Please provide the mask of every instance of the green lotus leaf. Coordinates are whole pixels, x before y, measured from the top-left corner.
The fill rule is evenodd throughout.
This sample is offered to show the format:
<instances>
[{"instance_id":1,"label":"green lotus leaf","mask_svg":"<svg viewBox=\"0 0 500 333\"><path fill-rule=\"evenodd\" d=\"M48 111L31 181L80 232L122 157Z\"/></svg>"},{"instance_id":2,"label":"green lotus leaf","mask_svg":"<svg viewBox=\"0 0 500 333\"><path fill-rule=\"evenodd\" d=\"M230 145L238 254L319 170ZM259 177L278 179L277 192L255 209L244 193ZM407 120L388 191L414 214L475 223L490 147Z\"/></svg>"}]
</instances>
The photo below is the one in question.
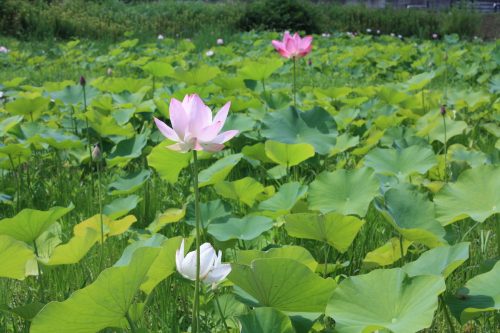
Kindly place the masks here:
<instances>
[{"instance_id":1,"label":"green lotus leaf","mask_svg":"<svg viewBox=\"0 0 500 333\"><path fill-rule=\"evenodd\" d=\"M393 237L387 242L383 245L372 251L368 252L363 260L363 267L370 268L380 266L385 266L393 264L401 258L401 254L403 251L403 256L406 255L407 251L409 247L413 242L403 239L402 243L400 238ZM401 246L403 249L401 252Z\"/></svg>"},{"instance_id":2,"label":"green lotus leaf","mask_svg":"<svg viewBox=\"0 0 500 333\"><path fill-rule=\"evenodd\" d=\"M79 85L70 85L72 86L67 86L61 90L50 93L51 99L59 100L68 105L79 105L77 104L83 105L84 99L83 88ZM88 106L92 101L99 93L99 91L91 86L85 86L85 92L87 104Z\"/></svg>"},{"instance_id":3,"label":"green lotus leaf","mask_svg":"<svg viewBox=\"0 0 500 333\"><path fill-rule=\"evenodd\" d=\"M144 134L140 134L131 138L120 141L112 150L107 159L107 165L110 167L117 165L122 167L126 165L132 159L139 157L142 153L142 149L146 146L147 142L147 136Z\"/></svg>"},{"instance_id":4,"label":"green lotus leaf","mask_svg":"<svg viewBox=\"0 0 500 333\"><path fill-rule=\"evenodd\" d=\"M233 154L225 157L217 161L209 167L201 171L198 176L199 187L202 187L215 184L219 182L224 180L234 167L238 164L241 159L243 155L241 154Z\"/></svg>"},{"instance_id":5,"label":"green lotus leaf","mask_svg":"<svg viewBox=\"0 0 500 333\"><path fill-rule=\"evenodd\" d=\"M443 118L439 112L430 112L418 120L416 126L417 131L417 135L426 139L430 139L430 141L438 141L444 144L445 136L445 125L443 122ZM468 132L468 127L466 122L459 120L453 120L446 116L446 136L447 140L455 136Z\"/></svg>"},{"instance_id":6,"label":"green lotus leaf","mask_svg":"<svg viewBox=\"0 0 500 333\"><path fill-rule=\"evenodd\" d=\"M7 218L0 220L0 235L7 235L13 238L26 243L31 244L45 231L60 218L65 215L73 209L75 205L71 204L67 207L53 207L47 211L43 211L31 209L24 209L15 216L11 218Z\"/></svg>"},{"instance_id":7,"label":"green lotus leaf","mask_svg":"<svg viewBox=\"0 0 500 333\"><path fill-rule=\"evenodd\" d=\"M282 214L289 212L300 199L307 193L308 187L298 182L291 182L282 185L276 194L270 198L260 203L258 207L260 210L278 212Z\"/></svg>"},{"instance_id":8,"label":"green lotus leaf","mask_svg":"<svg viewBox=\"0 0 500 333\"><path fill-rule=\"evenodd\" d=\"M447 183L436 195L434 199L438 221L443 225L447 225L463 219L469 217L478 222L483 222L490 216L500 212L500 173L500 166L485 165L464 171L460 175L455 183Z\"/></svg>"},{"instance_id":9,"label":"green lotus leaf","mask_svg":"<svg viewBox=\"0 0 500 333\"><path fill-rule=\"evenodd\" d=\"M113 93L119 93L125 91L134 92L138 91L146 86L151 86L152 83L150 79L138 79L130 77L101 77L93 80L90 84L91 85L102 91Z\"/></svg>"},{"instance_id":10,"label":"green lotus leaf","mask_svg":"<svg viewBox=\"0 0 500 333\"><path fill-rule=\"evenodd\" d=\"M132 137L135 132L131 124L130 123L120 126L112 116L108 115L104 115L97 111L93 109L86 111L85 115L89 122L90 127L96 131L100 136L105 137L112 137L117 136L129 138Z\"/></svg>"},{"instance_id":11,"label":"green lotus leaf","mask_svg":"<svg viewBox=\"0 0 500 333\"><path fill-rule=\"evenodd\" d=\"M500 310L500 283L500 261L498 261L490 271L476 276L471 279L466 283L464 288L459 289L454 296L450 295L445 299L454 316L463 324L470 320L478 317L482 314L486 312L496 311Z\"/></svg>"},{"instance_id":12,"label":"green lotus leaf","mask_svg":"<svg viewBox=\"0 0 500 333\"><path fill-rule=\"evenodd\" d=\"M108 185L108 192L112 195L123 195L130 194L136 191L150 178L151 172L150 170L139 170L139 171L128 174L122 177L117 178L117 179Z\"/></svg>"},{"instance_id":13,"label":"green lotus leaf","mask_svg":"<svg viewBox=\"0 0 500 333\"><path fill-rule=\"evenodd\" d=\"M62 302L50 302L41 310L33 320L30 331L32 333L51 332L55 333L72 332L96 332L109 327L128 328L125 317L133 303L141 285L145 281L148 272L160 252L160 248L145 247L136 250L128 265L112 267L104 270L92 284L75 292L66 300Z\"/></svg>"},{"instance_id":14,"label":"green lotus leaf","mask_svg":"<svg viewBox=\"0 0 500 333\"><path fill-rule=\"evenodd\" d=\"M306 112L300 112L289 108L280 111L270 112L264 117L262 135L268 139L288 144L305 143L311 144L319 154L328 154L335 144L335 138L337 133L335 122L331 115L322 109L316 108Z\"/></svg>"},{"instance_id":15,"label":"green lotus leaf","mask_svg":"<svg viewBox=\"0 0 500 333\"><path fill-rule=\"evenodd\" d=\"M191 155L189 154L185 154L171 150L165 147L170 143L168 141L164 141L153 148L153 149L147 158L149 166L153 167L158 173L162 179L167 181L171 183L176 183L178 179L180 171L188 166L190 161Z\"/></svg>"},{"instance_id":16,"label":"green lotus leaf","mask_svg":"<svg viewBox=\"0 0 500 333\"><path fill-rule=\"evenodd\" d=\"M333 172L323 172L311 183L308 198L310 209L321 211L323 213L334 211L344 215L355 214L362 217L366 215L370 203L378 193L379 187L379 183L375 178L372 170L367 168L348 170L340 169Z\"/></svg>"},{"instance_id":17,"label":"green lotus leaf","mask_svg":"<svg viewBox=\"0 0 500 333\"><path fill-rule=\"evenodd\" d=\"M13 115L21 115L25 116L31 120L36 121L42 114L43 112L48 111L49 99L41 96L32 98L22 97L17 98L13 101L9 102L5 104L5 108L7 112Z\"/></svg>"},{"instance_id":18,"label":"green lotus leaf","mask_svg":"<svg viewBox=\"0 0 500 333\"><path fill-rule=\"evenodd\" d=\"M376 201L376 206L389 223L399 231L406 239L432 247L436 247L445 243L443 239L445 233L444 229L435 217L434 205L427 198L427 196L405 187L389 189L384 196L385 202Z\"/></svg>"},{"instance_id":19,"label":"green lotus leaf","mask_svg":"<svg viewBox=\"0 0 500 333\"><path fill-rule=\"evenodd\" d=\"M244 89L245 87L244 81L242 78L238 77L223 76L219 76L213 80L214 83L225 90L237 90Z\"/></svg>"},{"instance_id":20,"label":"green lotus leaf","mask_svg":"<svg viewBox=\"0 0 500 333\"><path fill-rule=\"evenodd\" d=\"M178 222L185 216L186 212L185 208L181 209L175 208L169 208L164 212L156 217L155 219L146 229L152 232L152 233L156 233L160 230L166 225L172 223Z\"/></svg>"},{"instance_id":21,"label":"green lotus leaf","mask_svg":"<svg viewBox=\"0 0 500 333\"><path fill-rule=\"evenodd\" d=\"M2 263L0 266L0 277L13 278L13 279L24 280L26 273L26 266L27 262L34 259L35 257L33 250L24 243L14 238L7 235L0 235L0 262Z\"/></svg>"},{"instance_id":22,"label":"green lotus leaf","mask_svg":"<svg viewBox=\"0 0 500 333\"><path fill-rule=\"evenodd\" d=\"M445 278L449 276L453 271L469 258L469 242L462 242L464 243L459 243L452 246L443 246L432 249L425 252L415 261L406 264L402 269L411 277L421 275L433 275L442 276Z\"/></svg>"},{"instance_id":23,"label":"green lotus leaf","mask_svg":"<svg viewBox=\"0 0 500 333\"><path fill-rule=\"evenodd\" d=\"M249 177L247 177L231 182L227 181L223 181L216 184L214 187L217 193L223 197L234 200L239 201L251 207L255 202L257 200L257 196L264 192L264 186L253 178Z\"/></svg>"},{"instance_id":24,"label":"green lotus leaf","mask_svg":"<svg viewBox=\"0 0 500 333\"><path fill-rule=\"evenodd\" d=\"M23 318L23 319L31 321L36 315L45 305L45 304L38 302L33 302L35 303L31 303L13 308L8 308L8 311L17 315Z\"/></svg>"},{"instance_id":25,"label":"green lotus leaf","mask_svg":"<svg viewBox=\"0 0 500 333\"><path fill-rule=\"evenodd\" d=\"M0 167L4 169L14 169L22 163L26 162L31 155L31 150L28 144L22 143L24 144L16 144L12 143L7 145L0 144L0 158L5 157L5 161L2 163L0 163Z\"/></svg>"},{"instance_id":26,"label":"green lotus leaf","mask_svg":"<svg viewBox=\"0 0 500 333\"><path fill-rule=\"evenodd\" d=\"M432 324L433 317L438 305L438 297L446 288L443 277L434 276L420 276L409 278L401 268L376 270L364 275L350 277L342 282L334 291L326 310L326 315L334 318L336 322L335 330L340 333L371 332L384 329L400 333L413 333L428 327Z\"/></svg>"},{"instance_id":27,"label":"green lotus leaf","mask_svg":"<svg viewBox=\"0 0 500 333\"><path fill-rule=\"evenodd\" d=\"M19 115L17 116L8 117L0 121L0 137L1 137L5 136L8 132L23 120L23 116Z\"/></svg>"},{"instance_id":28,"label":"green lotus leaf","mask_svg":"<svg viewBox=\"0 0 500 333\"><path fill-rule=\"evenodd\" d=\"M327 243L332 246L341 253L345 252L352 243L357 234L365 222L354 216L346 216L333 212L325 215L314 213L301 213L286 215L285 218L286 223L285 228L290 236L298 238L313 239Z\"/></svg>"},{"instance_id":29,"label":"green lotus leaf","mask_svg":"<svg viewBox=\"0 0 500 333\"><path fill-rule=\"evenodd\" d=\"M220 241L227 241L232 239L251 240L256 238L266 231L270 230L273 226L273 220L267 217L261 216L246 216L242 218L227 217L223 217L215 220L207 226L208 233Z\"/></svg>"},{"instance_id":30,"label":"green lotus leaf","mask_svg":"<svg viewBox=\"0 0 500 333\"><path fill-rule=\"evenodd\" d=\"M79 262L88 252L97 241L100 237L98 232L91 228L86 228L83 234L76 235L71 238L68 243L60 245L54 248L53 252L48 260L40 260L46 265L59 265L74 264Z\"/></svg>"},{"instance_id":31,"label":"green lotus leaf","mask_svg":"<svg viewBox=\"0 0 500 333\"><path fill-rule=\"evenodd\" d=\"M270 163L274 162L267 156L265 149L265 144L263 143L257 143L253 145L245 145L242 150L243 155L250 158L255 159L264 163Z\"/></svg>"},{"instance_id":32,"label":"green lotus leaf","mask_svg":"<svg viewBox=\"0 0 500 333\"><path fill-rule=\"evenodd\" d=\"M236 291L244 298L251 297L256 301L259 306L270 307L283 311L323 313L327 303L336 285L335 281L331 279L324 279L315 274L306 266L293 259L278 258L254 259L249 266L237 264L232 264L232 270L228 278L232 282L243 292Z\"/></svg>"},{"instance_id":33,"label":"green lotus leaf","mask_svg":"<svg viewBox=\"0 0 500 333\"><path fill-rule=\"evenodd\" d=\"M284 166L289 167L297 165L315 155L314 147L309 144L288 144L270 140L265 142L265 150L267 157L276 163Z\"/></svg>"},{"instance_id":34,"label":"green lotus leaf","mask_svg":"<svg viewBox=\"0 0 500 333\"><path fill-rule=\"evenodd\" d=\"M102 219L104 235L104 239L109 237L118 235L122 234L128 230L131 225L137 221L134 215L129 215L119 220L114 220L105 215L102 215ZM75 236L84 237L87 232L86 228L90 228L96 231L101 235L101 216L97 214L79 223L74 226L73 231ZM99 240L100 242L100 235Z\"/></svg>"},{"instance_id":35,"label":"green lotus leaf","mask_svg":"<svg viewBox=\"0 0 500 333\"><path fill-rule=\"evenodd\" d=\"M471 149L470 150L463 146L459 144L454 145L449 147L447 153L451 155L451 159L455 161L462 161L467 163L473 168L486 164L488 158L486 154L482 152Z\"/></svg>"},{"instance_id":36,"label":"green lotus leaf","mask_svg":"<svg viewBox=\"0 0 500 333\"><path fill-rule=\"evenodd\" d=\"M114 200L103 208L103 213L111 219L116 219L125 215L132 210L136 208L137 204L143 199L136 195L131 195L123 198L118 198Z\"/></svg>"},{"instance_id":37,"label":"green lotus leaf","mask_svg":"<svg viewBox=\"0 0 500 333\"><path fill-rule=\"evenodd\" d=\"M201 85L217 77L221 72L219 68L206 65L202 65L198 67L192 68L188 70L180 69L176 69L174 73L167 75L172 78L184 82L189 85Z\"/></svg>"},{"instance_id":38,"label":"green lotus leaf","mask_svg":"<svg viewBox=\"0 0 500 333\"><path fill-rule=\"evenodd\" d=\"M175 71L173 67L168 63L159 61L152 61L143 66L142 69L149 74L155 77L159 77L159 78L163 77L172 76L173 75Z\"/></svg>"},{"instance_id":39,"label":"green lotus leaf","mask_svg":"<svg viewBox=\"0 0 500 333\"><path fill-rule=\"evenodd\" d=\"M430 83L435 76L436 72L423 72L425 73L418 74L414 76L409 80L406 82L406 86L407 86L409 91L420 90Z\"/></svg>"},{"instance_id":40,"label":"green lotus leaf","mask_svg":"<svg viewBox=\"0 0 500 333\"><path fill-rule=\"evenodd\" d=\"M343 134L337 137L335 146L330 150L329 155L332 156L336 155L356 146L359 144L359 137L357 136L351 136L347 133L343 133Z\"/></svg>"},{"instance_id":41,"label":"green lotus leaf","mask_svg":"<svg viewBox=\"0 0 500 333\"><path fill-rule=\"evenodd\" d=\"M268 91L264 92L260 95L262 99L270 109L276 110L288 108L290 106L291 102L291 98L289 93L272 91Z\"/></svg>"},{"instance_id":42,"label":"green lotus leaf","mask_svg":"<svg viewBox=\"0 0 500 333\"><path fill-rule=\"evenodd\" d=\"M244 315L238 317L242 327L240 333L253 333L257 332L262 333L295 333L295 331L290 320L290 318L280 311L273 308L265 307L255 309Z\"/></svg>"},{"instance_id":43,"label":"green lotus leaf","mask_svg":"<svg viewBox=\"0 0 500 333\"><path fill-rule=\"evenodd\" d=\"M201 226L205 229L210 223L218 218L227 216L231 214L231 207L229 204L225 203L218 199L212 201L200 203ZM195 210L194 203L190 203L187 208L186 219L186 223L192 226L195 226Z\"/></svg>"},{"instance_id":44,"label":"green lotus leaf","mask_svg":"<svg viewBox=\"0 0 500 333\"><path fill-rule=\"evenodd\" d=\"M245 79L249 79L253 80L260 81L264 80L268 78L278 69L283 65L283 61L278 58L268 58L266 59L260 59L256 61L246 61L243 66L239 71L239 76Z\"/></svg>"},{"instance_id":45,"label":"green lotus leaf","mask_svg":"<svg viewBox=\"0 0 500 333\"><path fill-rule=\"evenodd\" d=\"M238 251L237 259L237 263L240 264L250 265L252 261L256 259L273 258L281 258L292 259L297 261L303 264L308 267L311 271L315 272L318 264L314 258L308 250L302 247L298 246L291 245L276 248L272 248L266 251L252 250L244 250Z\"/></svg>"},{"instance_id":46,"label":"green lotus leaf","mask_svg":"<svg viewBox=\"0 0 500 333\"><path fill-rule=\"evenodd\" d=\"M365 165L374 169L376 173L396 176L403 179L414 173L424 174L432 167L437 164L437 160L431 148L414 145L403 149L388 149L376 148L369 152L365 157Z\"/></svg>"}]
</instances>

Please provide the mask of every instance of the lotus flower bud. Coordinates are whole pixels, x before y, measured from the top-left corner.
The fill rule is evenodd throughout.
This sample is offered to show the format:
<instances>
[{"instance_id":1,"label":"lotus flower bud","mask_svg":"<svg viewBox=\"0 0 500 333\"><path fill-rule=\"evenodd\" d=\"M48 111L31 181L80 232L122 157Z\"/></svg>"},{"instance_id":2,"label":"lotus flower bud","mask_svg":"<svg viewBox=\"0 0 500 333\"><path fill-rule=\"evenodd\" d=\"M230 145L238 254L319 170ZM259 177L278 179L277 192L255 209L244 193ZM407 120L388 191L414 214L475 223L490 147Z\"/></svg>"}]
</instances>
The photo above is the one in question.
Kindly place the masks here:
<instances>
[{"instance_id":1,"label":"lotus flower bud","mask_svg":"<svg viewBox=\"0 0 500 333\"><path fill-rule=\"evenodd\" d=\"M446 107L445 105L441 105L440 109L440 113L443 117L446 113Z\"/></svg>"},{"instance_id":2,"label":"lotus flower bud","mask_svg":"<svg viewBox=\"0 0 500 333\"><path fill-rule=\"evenodd\" d=\"M84 76L81 76L79 82L82 87L85 87L86 85L86 80Z\"/></svg>"},{"instance_id":3,"label":"lotus flower bud","mask_svg":"<svg viewBox=\"0 0 500 333\"><path fill-rule=\"evenodd\" d=\"M106 72L108 76L112 76L113 71L112 68L108 67Z\"/></svg>"},{"instance_id":4,"label":"lotus flower bud","mask_svg":"<svg viewBox=\"0 0 500 333\"><path fill-rule=\"evenodd\" d=\"M100 160L102 155L101 156L101 151L98 144L95 144L93 149L92 152L92 160L94 161L98 161Z\"/></svg>"}]
</instances>

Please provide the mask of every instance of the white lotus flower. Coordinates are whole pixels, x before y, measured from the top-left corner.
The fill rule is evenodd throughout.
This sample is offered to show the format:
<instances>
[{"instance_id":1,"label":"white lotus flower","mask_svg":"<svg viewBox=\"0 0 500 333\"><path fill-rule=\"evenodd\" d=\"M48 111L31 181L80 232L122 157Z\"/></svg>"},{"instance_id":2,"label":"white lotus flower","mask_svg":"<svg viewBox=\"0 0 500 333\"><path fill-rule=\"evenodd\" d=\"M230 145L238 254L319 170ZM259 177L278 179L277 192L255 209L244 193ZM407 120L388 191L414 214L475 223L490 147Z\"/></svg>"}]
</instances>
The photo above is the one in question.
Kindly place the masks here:
<instances>
[{"instance_id":1,"label":"white lotus flower","mask_svg":"<svg viewBox=\"0 0 500 333\"><path fill-rule=\"evenodd\" d=\"M213 50L209 50L205 53L207 57L210 57L214 55L214 51Z\"/></svg>"},{"instance_id":2,"label":"white lotus flower","mask_svg":"<svg viewBox=\"0 0 500 333\"><path fill-rule=\"evenodd\" d=\"M3 98L4 94L1 90L0 93L0 99Z\"/></svg>"},{"instance_id":3,"label":"white lotus flower","mask_svg":"<svg viewBox=\"0 0 500 333\"><path fill-rule=\"evenodd\" d=\"M165 37L161 34L159 34L157 38L159 40L163 40L164 38Z\"/></svg>"},{"instance_id":4,"label":"white lotus flower","mask_svg":"<svg viewBox=\"0 0 500 333\"><path fill-rule=\"evenodd\" d=\"M219 249L218 255L210 243L205 243L200 246L200 280L207 284L215 284L225 279L231 270L231 264L222 264L222 253ZM176 263L177 271L184 277L191 280L196 280L196 251L191 251L184 257L184 240L182 240L180 248L176 252Z\"/></svg>"},{"instance_id":5,"label":"white lotus flower","mask_svg":"<svg viewBox=\"0 0 500 333\"><path fill-rule=\"evenodd\" d=\"M217 45L223 45L224 44L224 40L222 38L218 38L216 41Z\"/></svg>"}]
</instances>

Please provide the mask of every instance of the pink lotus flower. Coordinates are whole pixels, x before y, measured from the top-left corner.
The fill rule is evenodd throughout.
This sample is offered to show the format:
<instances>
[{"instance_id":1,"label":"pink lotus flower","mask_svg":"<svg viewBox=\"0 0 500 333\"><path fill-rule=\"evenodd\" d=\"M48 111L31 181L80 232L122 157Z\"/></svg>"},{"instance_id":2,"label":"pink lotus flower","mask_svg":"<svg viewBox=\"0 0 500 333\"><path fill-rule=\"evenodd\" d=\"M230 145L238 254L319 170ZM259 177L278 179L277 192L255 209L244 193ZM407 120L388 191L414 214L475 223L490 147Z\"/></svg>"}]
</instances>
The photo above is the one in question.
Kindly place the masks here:
<instances>
[{"instance_id":1,"label":"pink lotus flower","mask_svg":"<svg viewBox=\"0 0 500 333\"><path fill-rule=\"evenodd\" d=\"M306 36L302 39L296 32L292 37L288 31L286 31L282 42L273 39L272 44L277 51L285 58L298 58L303 57L310 53L312 49L312 44L313 36Z\"/></svg>"},{"instance_id":2,"label":"pink lotus flower","mask_svg":"<svg viewBox=\"0 0 500 333\"><path fill-rule=\"evenodd\" d=\"M167 138L178 143L168 146L169 149L182 152L187 152L193 149L199 151L201 150L213 152L222 150L224 147L223 143L229 140L239 133L237 130L231 130L220 133L221 130L226 120L230 105L230 101L224 105L213 119L211 110L204 103L197 94L186 95L182 102L172 97L170 104L170 119L172 124L172 128L167 125L158 119L154 118L156 124L161 133Z\"/></svg>"}]
</instances>

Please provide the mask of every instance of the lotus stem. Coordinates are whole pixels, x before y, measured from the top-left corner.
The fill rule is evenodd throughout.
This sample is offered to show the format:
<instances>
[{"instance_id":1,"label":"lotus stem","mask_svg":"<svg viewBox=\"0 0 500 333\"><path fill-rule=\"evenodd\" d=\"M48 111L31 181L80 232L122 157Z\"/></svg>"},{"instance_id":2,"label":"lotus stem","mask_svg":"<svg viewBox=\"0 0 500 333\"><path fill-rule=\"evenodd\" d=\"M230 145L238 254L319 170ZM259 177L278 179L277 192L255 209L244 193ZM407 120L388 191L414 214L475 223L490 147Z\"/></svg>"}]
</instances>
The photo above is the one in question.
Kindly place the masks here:
<instances>
[{"instance_id":1,"label":"lotus stem","mask_svg":"<svg viewBox=\"0 0 500 333\"><path fill-rule=\"evenodd\" d=\"M454 326L449 313L446 305L442 296L443 295L439 295L439 300L441 304L446 321L449 328L449 332L451 333L455 333L455 331Z\"/></svg>"},{"instance_id":2,"label":"lotus stem","mask_svg":"<svg viewBox=\"0 0 500 333\"><path fill-rule=\"evenodd\" d=\"M127 310L127 312L125 314L126 319L130 327L132 333L136 333L137 332L137 328L136 328L135 324L129 314Z\"/></svg>"},{"instance_id":3,"label":"lotus stem","mask_svg":"<svg viewBox=\"0 0 500 333\"><path fill-rule=\"evenodd\" d=\"M293 57L293 99L295 109L297 107L296 100L296 57Z\"/></svg>"},{"instance_id":4,"label":"lotus stem","mask_svg":"<svg viewBox=\"0 0 500 333\"><path fill-rule=\"evenodd\" d=\"M200 214L200 199L198 183L198 164L197 151L193 149L193 184L195 196L195 217L196 223L195 228L196 260L196 275L194 297L193 311L192 326L192 333L199 333L199 301L200 279L200 227L201 229L200 222L201 217Z\"/></svg>"},{"instance_id":5,"label":"lotus stem","mask_svg":"<svg viewBox=\"0 0 500 333\"><path fill-rule=\"evenodd\" d=\"M444 179L446 183L448 180L448 173L447 154L447 130L446 123L445 112L441 112L442 116L444 129Z\"/></svg>"},{"instance_id":6,"label":"lotus stem","mask_svg":"<svg viewBox=\"0 0 500 333\"><path fill-rule=\"evenodd\" d=\"M41 269L40 264L38 261L39 253L38 248L36 244L36 240L34 240L33 243L34 250L36 257L37 270L38 276L37 274L37 279L39 286L40 301L43 302L45 301L44 296L44 292L42 272Z\"/></svg>"},{"instance_id":7,"label":"lotus stem","mask_svg":"<svg viewBox=\"0 0 500 333\"><path fill-rule=\"evenodd\" d=\"M101 180L100 159L96 161L97 172L98 176L98 201L99 205L100 227L101 239L100 264L99 266L101 271L103 267L104 251L104 233L103 212L102 204L101 187L102 183Z\"/></svg>"},{"instance_id":8,"label":"lotus stem","mask_svg":"<svg viewBox=\"0 0 500 333\"><path fill-rule=\"evenodd\" d=\"M89 156L89 164L91 170L92 164L92 147L91 143L90 136L89 122L87 116L85 116L86 124L86 130L88 146ZM84 110L82 111L86 112L87 110L87 105L86 90L86 86L82 84L83 98L83 102ZM93 184L93 176L91 171L90 176L91 176L91 180L92 186ZM92 187L93 190L93 186Z\"/></svg>"},{"instance_id":9,"label":"lotus stem","mask_svg":"<svg viewBox=\"0 0 500 333\"><path fill-rule=\"evenodd\" d=\"M218 298L218 293L216 289L214 292L215 297L214 297L219 314L221 318L221 320L225 329L228 333L230 333L229 327L227 325L226 320L221 308Z\"/></svg>"},{"instance_id":10,"label":"lotus stem","mask_svg":"<svg viewBox=\"0 0 500 333\"><path fill-rule=\"evenodd\" d=\"M325 249L324 270L324 276L326 279L328 272L328 260L330 249L330 245L326 243L325 244Z\"/></svg>"}]
</instances>

